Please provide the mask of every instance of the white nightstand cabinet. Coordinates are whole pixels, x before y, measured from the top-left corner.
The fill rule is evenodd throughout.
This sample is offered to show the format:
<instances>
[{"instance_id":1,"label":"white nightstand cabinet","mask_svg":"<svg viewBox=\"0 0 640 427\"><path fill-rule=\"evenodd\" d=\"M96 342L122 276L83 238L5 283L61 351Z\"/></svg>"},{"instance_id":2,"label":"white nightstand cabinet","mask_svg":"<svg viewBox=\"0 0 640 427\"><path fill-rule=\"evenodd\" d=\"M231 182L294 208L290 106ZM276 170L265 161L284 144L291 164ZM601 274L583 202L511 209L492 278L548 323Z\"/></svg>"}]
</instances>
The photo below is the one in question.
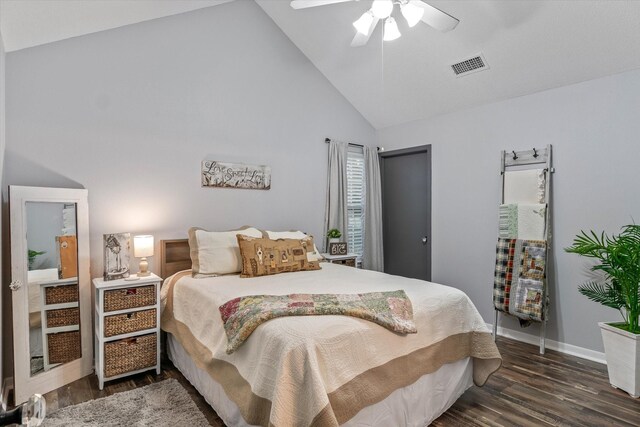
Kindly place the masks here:
<instances>
[{"instance_id":1,"label":"white nightstand cabinet","mask_svg":"<svg viewBox=\"0 0 640 427\"><path fill-rule=\"evenodd\" d=\"M95 369L99 382L99 388L103 390L104 382L153 369L160 375L160 290L162 279L152 274L132 281L124 279L109 281L98 278L93 280L95 295Z\"/></svg>"},{"instance_id":2,"label":"white nightstand cabinet","mask_svg":"<svg viewBox=\"0 0 640 427\"><path fill-rule=\"evenodd\" d=\"M328 262L336 264L340 264L352 267L357 267L357 255L355 254L349 253L345 255L331 255L327 253L323 253L322 255Z\"/></svg>"}]
</instances>

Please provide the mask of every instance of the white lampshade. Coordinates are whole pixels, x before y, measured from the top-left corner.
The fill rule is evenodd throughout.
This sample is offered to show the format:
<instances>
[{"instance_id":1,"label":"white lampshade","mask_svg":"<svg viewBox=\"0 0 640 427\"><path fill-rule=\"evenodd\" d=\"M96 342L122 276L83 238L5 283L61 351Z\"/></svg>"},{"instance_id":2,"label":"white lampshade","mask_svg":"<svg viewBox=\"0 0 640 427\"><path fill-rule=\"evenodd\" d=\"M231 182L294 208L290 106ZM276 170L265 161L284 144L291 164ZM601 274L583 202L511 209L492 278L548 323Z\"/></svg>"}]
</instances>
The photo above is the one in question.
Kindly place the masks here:
<instances>
[{"instance_id":1,"label":"white lampshade","mask_svg":"<svg viewBox=\"0 0 640 427\"><path fill-rule=\"evenodd\" d=\"M154 239L152 235L139 235L134 237L134 256L139 258L153 256L154 252Z\"/></svg>"},{"instance_id":2,"label":"white lampshade","mask_svg":"<svg viewBox=\"0 0 640 427\"><path fill-rule=\"evenodd\" d=\"M407 22L410 27L414 27L421 19L424 14L424 9L415 5L411 3L401 4L401 11Z\"/></svg>"},{"instance_id":3,"label":"white lampshade","mask_svg":"<svg viewBox=\"0 0 640 427\"><path fill-rule=\"evenodd\" d=\"M397 24L394 18L390 17L385 20L384 30L384 34L383 41L391 41L400 38L401 34L398 29Z\"/></svg>"},{"instance_id":4,"label":"white lampshade","mask_svg":"<svg viewBox=\"0 0 640 427\"><path fill-rule=\"evenodd\" d=\"M358 20L353 23L353 25L357 30L360 33L364 35L368 35L374 18L374 16L370 9L362 15Z\"/></svg>"},{"instance_id":5,"label":"white lampshade","mask_svg":"<svg viewBox=\"0 0 640 427\"><path fill-rule=\"evenodd\" d=\"M371 10L374 16L380 19L384 19L390 16L393 10L393 4L392 0L374 0L372 5Z\"/></svg>"}]
</instances>

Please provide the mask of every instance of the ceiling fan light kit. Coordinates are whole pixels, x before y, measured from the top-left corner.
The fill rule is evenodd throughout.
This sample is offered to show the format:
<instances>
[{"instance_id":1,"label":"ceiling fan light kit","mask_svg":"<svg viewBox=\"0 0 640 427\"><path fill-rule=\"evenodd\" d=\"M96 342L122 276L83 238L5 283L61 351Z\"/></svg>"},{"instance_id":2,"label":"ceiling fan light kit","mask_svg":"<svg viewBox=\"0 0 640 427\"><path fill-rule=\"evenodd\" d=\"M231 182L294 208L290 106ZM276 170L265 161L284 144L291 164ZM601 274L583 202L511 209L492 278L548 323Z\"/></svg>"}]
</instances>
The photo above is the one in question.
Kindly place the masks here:
<instances>
[{"instance_id":1,"label":"ceiling fan light kit","mask_svg":"<svg viewBox=\"0 0 640 427\"><path fill-rule=\"evenodd\" d=\"M389 18L393 10L393 0L374 0L371 7L371 11L375 17L382 19Z\"/></svg>"},{"instance_id":2,"label":"ceiling fan light kit","mask_svg":"<svg viewBox=\"0 0 640 427\"><path fill-rule=\"evenodd\" d=\"M420 0L373 0L370 9L357 20L353 24L357 32L351 44L352 48L366 45L373 31L380 20L384 20L383 37L384 41L396 40L401 36L395 19L392 15L396 4L400 7L401 12L409 27L413 27L421 21L439 31L446 32L454 29L460 21L456 18ZM304 9L319 6L356 1L360 0L292 0L290 4L293 9Z\"/></svg>"},{"instance_id":3,"label":"ceiling fan light kit","mask_svg":"<svg viewBox=\"0 0 640 427\"><path fill-rule=\"evenodd\" d=\"M424 14L424 9L421 8L411 3L401 3L400 7L402 14L406 20L409 27L414 27L422 18Z\"/></svg>"},{"instance_id":4,"label":"ceiling fan light kit","mask_svg":"<svg viewBox=\"0 0 640 427\"><path fill-rule=\"evenodd\" d=\"M384 27L384 31L383 40L386 41L391 41L400 38L401 34L398 29L397 23L393 17L388 17L385 21Z\"/></svg>"},{"instance_id":5,"label":"ceiling fan light kit","mask_svg":"<svg viewBox=\"0 0 640 427\"><path fill-rule=\"evenodd\" d=\"M360 33L364 35L368 35L374 20L374 16L371 10L366 11L358 20L353 23L353 25L357 30Z\"/></svg>"}]
</instances>

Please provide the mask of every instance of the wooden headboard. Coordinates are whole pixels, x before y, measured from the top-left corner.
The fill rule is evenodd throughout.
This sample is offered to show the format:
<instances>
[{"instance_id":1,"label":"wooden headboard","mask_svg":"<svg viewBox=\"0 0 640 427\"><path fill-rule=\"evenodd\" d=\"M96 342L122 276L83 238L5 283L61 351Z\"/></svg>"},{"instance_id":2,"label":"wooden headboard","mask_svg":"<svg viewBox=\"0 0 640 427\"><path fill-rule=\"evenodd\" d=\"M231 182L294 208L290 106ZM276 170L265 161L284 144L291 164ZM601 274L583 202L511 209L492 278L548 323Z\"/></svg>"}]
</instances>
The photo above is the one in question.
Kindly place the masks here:
<instances>
[{"instance_id":1,"label":"wooden headboard","mask_svg":"<svg viewBox=\"0 0 640 427\"><path fill-rule=\"evenodd\" d=\"M179 271L191 269L192 264L190 254L188 239L175 239L173 240L161 240L161 277L165 279Z\"/></svg>"}]
</instances>

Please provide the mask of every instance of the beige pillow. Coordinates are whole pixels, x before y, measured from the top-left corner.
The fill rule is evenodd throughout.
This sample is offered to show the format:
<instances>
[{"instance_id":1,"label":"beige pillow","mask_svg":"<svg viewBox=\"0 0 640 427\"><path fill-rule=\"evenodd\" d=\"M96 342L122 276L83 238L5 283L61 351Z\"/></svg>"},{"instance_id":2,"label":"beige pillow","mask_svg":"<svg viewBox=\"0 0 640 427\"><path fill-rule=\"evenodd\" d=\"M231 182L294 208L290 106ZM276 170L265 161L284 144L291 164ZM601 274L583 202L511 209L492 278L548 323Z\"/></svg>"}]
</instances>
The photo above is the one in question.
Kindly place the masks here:
<instances>
[{"instance_id":1,"label":"beige pillow","mask_svg":"<svg viewBox=\"0 0 640 427\"><path fill-rule=\"evenodd\" d=\"M242 259L242 269L240 277L247 278L289 272L321 269L318 260L312 260L311 254L314 250L313 237L307 236L302 239L283 239L273 240L265 238L255 238L244 235L238 233L237 238Z\"/></svg>"},{"instance_id":2,"label":"beige pillow","mask_svg":"<svg viewBox=\"0 0 640 427\"><path fill-rule=\"evenodd\" d=\"M250 227L242 227L241 229L222 232L212 232L196 227L191 227L188 232L189 238L190 254L192 262L192 271L193 277L201 277L214 276L226 274L237 273L241 271L242 263L236 235L240 233L253 237L262 237L262 232L256 228Z\"/></svg>"},{"instance_id":3,"label":"beige pillow","mask_svg":"<svg viewBox=\"0 0 640 427\"><path fill-rule=\"evenodd\" d=\"M301 231L288 231L278 232L265 230L264 232L267 238L274 240L281 239L303 239L309 236ZM320 253L316 245L314 243L313 247L313 251L310 256L310 261L319 261L324 259Z\"/></svg>"}]
</instances>

